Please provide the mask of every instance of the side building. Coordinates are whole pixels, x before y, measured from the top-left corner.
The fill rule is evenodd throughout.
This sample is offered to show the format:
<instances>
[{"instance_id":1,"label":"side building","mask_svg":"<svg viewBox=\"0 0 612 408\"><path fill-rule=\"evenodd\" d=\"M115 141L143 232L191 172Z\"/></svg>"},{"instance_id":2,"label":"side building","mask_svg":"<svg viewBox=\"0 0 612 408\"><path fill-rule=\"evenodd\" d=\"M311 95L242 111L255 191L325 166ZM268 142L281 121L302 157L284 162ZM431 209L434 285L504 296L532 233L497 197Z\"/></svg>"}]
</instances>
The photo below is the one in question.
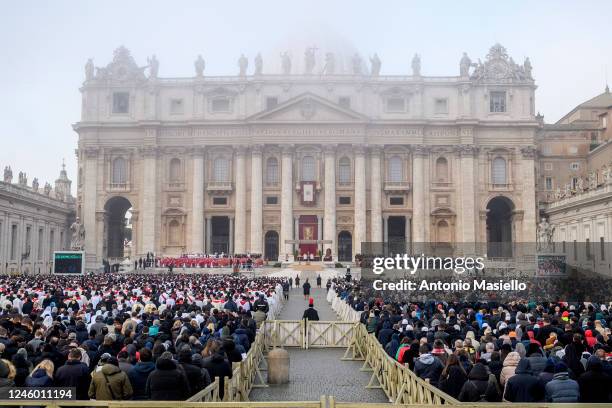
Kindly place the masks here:
<instances>
[{"instance_id":1,"label":"side building","mask_svg":"<svg viewBox=\"0 0 612 408\"><path fill-rule=\"evenodd\" d=\"M69 228L75 217L75 201L71 194L71 182L68 178L65 167L61 170L59 178L55 182L54 188L48 182L43 186L39 186L38 179L34 178L28 186L27 174L20 172L17 184L13 182L13 173L11 167L5 166L3 179L0 183L0 273L5 274L19 273L28 274L50 273L51 269L54 251L68 249L70 238Z\"/></svg>"}]
</instances>

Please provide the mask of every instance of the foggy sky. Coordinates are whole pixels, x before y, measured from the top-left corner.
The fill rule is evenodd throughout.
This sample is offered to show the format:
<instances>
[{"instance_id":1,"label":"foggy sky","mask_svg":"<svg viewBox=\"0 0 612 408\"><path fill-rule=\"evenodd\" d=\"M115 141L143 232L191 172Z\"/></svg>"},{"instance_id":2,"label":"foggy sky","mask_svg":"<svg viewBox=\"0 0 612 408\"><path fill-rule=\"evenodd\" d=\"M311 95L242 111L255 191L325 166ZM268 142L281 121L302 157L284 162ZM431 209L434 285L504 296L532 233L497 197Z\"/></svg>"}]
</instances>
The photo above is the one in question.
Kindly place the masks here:
<instances>
[{"instance_id":1,"label":"foggy sky","mask_svg":"<svg viewBox=\"0 0 612 408\"><path fill-rule=\"evenodd\" d=\"M140 67L146 65L146 57L155 53L160 63L159 77L193 76L193 61L199 53L206 59L206 74L237 74L236 60L243 52L251 61L257 52L265 53L278 48L289 36L308 37L308 32L322 27L348 40L365 56L377 52L382 61L382 75L410 73L410 61L415 52L421 54L423 75L457 75L459 58L465 50L474 61L485 56L490 46L499 41L518 64L530 56L536 85L536 110L544 114L546 122L554 122L576 105L602 92L605 85L605 69L612 76L612 48L609 19L612 14L612 1L531 1L493 2L489 1L447 2L291 0L277 1L188 1L174 2L150 1L72 1L34 2L4 2L0 19L0 167L11 164L15 180L20 169L27 172L29 181L38 176L41 185L57 178L62 160L66 159L69 176L76 185L76 134L70 126L80 118L81 101L79 89L84 78L83 66L88 58L93 58L96 66L105 66L112 58L112 51L120 45L128 46Z\"/></svg>"}]
</instances>

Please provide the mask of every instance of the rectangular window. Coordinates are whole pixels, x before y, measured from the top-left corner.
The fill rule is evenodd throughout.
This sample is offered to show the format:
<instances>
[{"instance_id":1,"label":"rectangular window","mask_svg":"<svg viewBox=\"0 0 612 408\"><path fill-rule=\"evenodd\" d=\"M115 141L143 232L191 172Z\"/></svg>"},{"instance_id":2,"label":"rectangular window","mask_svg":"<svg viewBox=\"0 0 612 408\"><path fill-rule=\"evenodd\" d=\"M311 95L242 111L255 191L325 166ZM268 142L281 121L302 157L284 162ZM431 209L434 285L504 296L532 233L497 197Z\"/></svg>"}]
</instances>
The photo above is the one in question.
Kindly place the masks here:
<instances>
[{"instance_id":1,"label":"rectangular window","mask_svg":"<svg viewBox=\"0 0 612 408\"><path fill-rule=\"evenodd\" d=\"M59 250L64 250L65 246L64 233L64 231L60 231L60 241Z\"/></svg>"},{"instance_id":2,"label":"rectangular window","mask_svg":"<svg viewBox=\"0 0 612 408\"><path fill-rule=\"evenodd\" d=\"M278 203L278 196L266 196L266 204L269 205L277 205Z\"/></svg>"},{"instance_id":3,"label":"rectangular window","mask_svg":"<svg viewBox=\"0 0 612 408\"><path fill-rule=\"evenodd\" d=\"M544 170L547 171L552 171L553 169L553 164L548 162L544 164Z\"/></svg>"},{"instance_id":4,"label":"rectangular window","mask_svg":"<svg viewBox=\"0 0 612 408\"><path fill-rule=\"evenodd\" d=\"M403 205L404 203L404 197L390 197L389 200L390 205Z\"/></svg>"},{"instance_id":5,"label":"rectangular window","mask_svg":"<svg viewBox=\"0 0 612 408\"><path fill-rule=\"evenodd\" d=\"M591 239L587 238L585 243L586 247L585 249L586 255L587 260L591 260L592 258L591 248L590 244L590 240Z\"/></svg>"},{"instance_id":6,"label":"rectangular window","mask_svg":"<svg viewBox=\"0 0 612 408\"><path fill-rule=\"evenodd\" d=\"M11 226L10 249L10 260L15 260L17 257L17 251L18 227L15 223Z\"/></svg>"},{"instance_id":7,"label":"rectangular window","mask_svg":"<svg viewBox=\"0 0 612 408\"><path fill-rule=\"evenodd\" d=\"M436 98L434 101L434 113L437 114L447 114L448 112L448 102L446 98Z\"/></svg>"},{"instance_id":8,"label":"rectangular window","mask_svg":"<svg viewBox=\"0 0 612 408\"><path fill-rule=\"evenodd\" d=\"M553 181L551 177L546 177L545 180L545 186L546 190L550 190L549 191L553 189Z\"/></svg>"},{"instance_id":9,"label":"rectangular window","mask_svg":"<svg viewBox=\"0 0 612 408\"><path fill-rule=\"evenodd\" d=\"M580 164L577 162L572 162L570 165L570 170L579 170L580 168Z\"/></svg>"},{"instance_id":10,"label":"rectangular window","mask_svg":"<svg viewBox=\"0 0 612 408\"><path fill-rule=\"evenodd\" d=\"M578 250L577 241L575 240L573 240L573 246L574 258L575 262L577 260Z\"/></svg>"},{"instance_id":11,"label":"rectangular window","mask_svg":"<svg viewBox=\"0 0 612 408\"><path fill-rule=\"evenodd\" d=\"M213 205L227 205L227 197L213 197Z\"/></svg>"},{"instance_id":12,"label":"rectangular window","mask_svg":"<svg viewBox=\"0 0 612 408\"><path fill-rule=\"evenodd\" d=\"M278 106L278 98L276 97L267 97L266 100L266 109L272 109Z\"/></svg>"},{"instance_id":13,"label":"rectangular window","mask_svg":"<svg viewBox=\"0 0 612 408\"><path fill-rule=\"evenodd\" d=\"M350 205L351 203L351 197L349 196L341 196L337 199L339 199L339 204L342 205Z\"/></svg>"},{"instance_id":14,"label":"rectangular window","mask_svg":"<svg viewBox=\"0 0 612 408\"><path fill-rule=\"evenodd\" d=\"M44 232L43 228L39 228L38 233L37 255L37 260L42 260L43 258L43 240Z\"/></svg>"},{"instance_id":15,"label":"rectangular window","mask_svg":"<svg viewBox=\"0 0 612 408\"><path fill-rule=\"evenodd\" d=\"M344 108L349 109L351 106L351 101L350 97L339 97L338 102L339 105Z\"/></svg>"},{"instance_id":16,"label":"rectangular window","mask_svg":"<svg viewBox=\"0 0 612 408\"><path fill-rule=\"evenodd\" d=\"M211 108L213 112L229 112L230 110L230 99L226 97L218 97L213 99L211 104Z\"/></svg>"},{"instance_id":17,"label":"rectangular window","mask_svg":"<svg viewBox=\"0 0 612 408\"><path fill-rule=\"evenodd\" d=\"M129 113L129 92L113 92L113 100L112 113L117 114L125 114Z\"/></svg>"},{"instance_id":18,"label":"rectangular window","mask_svg":"<svg viewBox=\"0 0 612 408\"><path fill-rule=\"evenodd\" d=\"M600 237L600 257L602 261L605 260L605 242L604 237Z\"/></svg>"},{"instance_id":19,"label":"rectangular window","mask_svg":"<svg viewBox=\"0 0 612 408\"><path fill-rule=\"evenodd\" d=\"M571 182L572 189L575 190L577 188L578 182L578 178L576 177L572 177Z\"/></svg>"},{"instance_id":20,"label":"rectangular window","mask_svg":"<svg viewBox=\"0 0 612 408\"><path fill-rule=\"evenodd\" d=\"M180 114L184 113L184 104L183 99L171 99L170 102L170 113L173 114Z\"/></svg>"},{"instance_id":21,"label":"rectangular window","mask_svg":"<svg viewBox=\"0 0 612 408\"><path fill-rule=\"evenodd\" d=\"M406 110L406 101L404 97L389 97L386 101L386 108L387 112L405 112Z\"/></svg>"},{"instance_id":22,"label":"rectangular window","mask_svg":"<svg viewBox=\"0 0 612 408\"><path fill-rule=\"evenodd\" d=\"M501 92L490 92L490 112L495 113L501 113L506 112L506 92Z\"/></svg>"}]
</instances>

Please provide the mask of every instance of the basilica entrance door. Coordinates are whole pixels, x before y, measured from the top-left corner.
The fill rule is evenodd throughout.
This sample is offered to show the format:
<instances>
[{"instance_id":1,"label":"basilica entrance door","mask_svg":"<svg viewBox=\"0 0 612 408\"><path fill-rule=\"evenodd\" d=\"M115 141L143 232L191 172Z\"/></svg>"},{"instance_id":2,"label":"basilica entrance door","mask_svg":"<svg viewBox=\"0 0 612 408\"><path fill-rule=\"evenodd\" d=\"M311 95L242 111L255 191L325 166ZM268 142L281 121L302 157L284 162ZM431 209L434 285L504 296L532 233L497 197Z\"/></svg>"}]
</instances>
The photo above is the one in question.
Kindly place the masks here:
<instances>
[{"instance_id":1,"label":"basilica entrance door","mask_svg":"<svg viewBox=\"0 0 612 408\"><path fill-rule=\"evenodd\" d=\"M352 236L350 232L346 231L341 231L338 236L338 262L352 262Z\"/></svg>"},{"instance_id":2,"label":"basilica entrance door","mask_svg":"<svg viewBox=\"0 0 612 408\"><path fill-rule=\"evenodd\" d=\"M211 253L229 253L229 218L225 216L215 216L211 218Z\"/></svg>"},{"instance_id":3,"label":"basilica entrance door","mask_svg":"<svg viewBox=\"0 0 612 408\"><path fill-rule=\"evenodd\" d=\"M276 261L278 259L279 245L279 234L275 231L267 231L265 235L265 258L268 260L272 260Z\"/></svg>"},{"instance_id":4,"label":"basilica entrance door","mask_svg":"<svg viewBox=\"0 0 612 408\"><path fill-rule=\"evenodd\" d=\"M406 253L406 217L402 216L390 216L388 219L388 243L389 253L391 254Z\"/></svg>"}]
</instances>

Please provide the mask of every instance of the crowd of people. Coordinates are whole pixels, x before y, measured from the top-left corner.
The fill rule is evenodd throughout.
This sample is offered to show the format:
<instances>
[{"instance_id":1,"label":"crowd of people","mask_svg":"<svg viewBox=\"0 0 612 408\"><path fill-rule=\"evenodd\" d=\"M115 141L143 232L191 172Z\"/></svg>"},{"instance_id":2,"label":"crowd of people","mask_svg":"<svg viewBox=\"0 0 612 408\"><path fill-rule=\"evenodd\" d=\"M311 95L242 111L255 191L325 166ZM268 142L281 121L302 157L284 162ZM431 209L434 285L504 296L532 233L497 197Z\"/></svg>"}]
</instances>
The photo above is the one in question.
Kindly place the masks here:
<instances>
[{"instance_id":1,"label":"crowd of people","mask_svg":"<svg viewBox=\"0 0 612 408\"><path fill-rule=\"evenodd\" d=\"M612 322L611 303L510 301L506 303L494 301L416 301L402 300L398 294L388 299L355 281L334 280L336 294L362 314L360 320L377 339L390 357L407 366L418 376L460 401L469 402L612 402L612 335L610 329Z\"/></svg>"},{"instance_id":2,"label":"crowd of people","mask_svg":"<svg viewBox=\"0 0 612 408\"><path fill-rule=\"evenodd\" d=\"M232 363L241 361L249 350L261 323L279 310L284 278L196 274L106 274L74 277L53 276L44 279L22 276L0 277L0 389L8 387L76 387L76 399L117 400L185 400L206 387L216 377L220 378L222 395L224 378L232 378Z\"/></svg>"},{"instance_id":3,"label":"crowd of people","mask_svg":"<svg viewBox=\"0 0 612 408\"><path fill-rule=\"evenodd\" d=\"M261 267L265 264L262 257L249 254L245 254L230 256L223 254L208 255L200 254L198 255L184 255L180 257L165 257L156 259L156 266L164 268L232 268L249 269Z\"/></svg>"}]
</instances>

